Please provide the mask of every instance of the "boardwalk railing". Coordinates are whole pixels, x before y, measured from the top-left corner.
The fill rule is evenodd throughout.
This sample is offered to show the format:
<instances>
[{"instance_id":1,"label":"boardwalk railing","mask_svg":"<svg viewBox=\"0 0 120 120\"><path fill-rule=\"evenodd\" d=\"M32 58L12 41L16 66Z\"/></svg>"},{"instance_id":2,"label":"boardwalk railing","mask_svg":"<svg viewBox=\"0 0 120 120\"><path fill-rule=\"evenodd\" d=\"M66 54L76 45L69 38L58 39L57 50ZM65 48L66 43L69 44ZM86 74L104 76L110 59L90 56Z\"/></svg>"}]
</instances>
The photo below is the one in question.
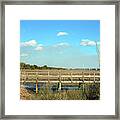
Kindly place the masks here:
<instances>
[{"instance_id":1,"label":"boardwalk railing","mask_svg":"<svg viewBox=\"0 0 120 120\"><path fill-rule=\"evenodd\" d=\"M61 90L61 87L63 83L65 83L63 84L69 83L71 84L76 83L80 85L80 83L83 83L83 90L84 88L84 83L99 83L100 81L100 71L98 70L21 70L20 81L22 83L35 83L36 85L36 96L38 93L38 83L49 83L47 84L54 83L59 83L58 90Z\"/></svg>"},{"instance_id":2,"label":"boardwalk railing","mask_svg":"<svg viewBox=\"0 0 120 120\"><path fill-rule=\"evenodd\" d=\"M70 83L70 82L74 83L87 82L85 83L89 82L90 83L95 82L99 82L100 80L100 71L98 70L21 70L20 82L36 82L36 80L39 82L46 82L55 83L59 82L64 83Z\"/></svg>"}]
</instances>

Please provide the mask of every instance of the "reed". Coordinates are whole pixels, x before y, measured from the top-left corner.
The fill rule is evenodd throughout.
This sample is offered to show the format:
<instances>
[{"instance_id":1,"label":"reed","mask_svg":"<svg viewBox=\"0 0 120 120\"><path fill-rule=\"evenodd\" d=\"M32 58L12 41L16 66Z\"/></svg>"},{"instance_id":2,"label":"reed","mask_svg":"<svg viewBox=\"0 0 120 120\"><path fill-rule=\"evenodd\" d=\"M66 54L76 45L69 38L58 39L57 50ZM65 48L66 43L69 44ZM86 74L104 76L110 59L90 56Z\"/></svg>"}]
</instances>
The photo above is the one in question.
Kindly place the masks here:
<instances>
[{"instance_id":1,"label":"reed","mask_svg":"<svg viewBox=\"0 0 120 120\"><path fill-rule=\"evenodd\" d=\"M27 100L99 100L100 98L100 84L96 83L92 83L94 84L83 84L85 85L81 84L80 87L80 89L78 90L68 90L60 91L52 92L49 90L49 86L45 88L46 89L41 88L37 95L37 97L34 91L33 93L31 90L31 94L29 90L30 97L26 95L26 99L24 94L24 98ZM22 96L21 97L22 99Z\"/></svg>"}]
</instances>

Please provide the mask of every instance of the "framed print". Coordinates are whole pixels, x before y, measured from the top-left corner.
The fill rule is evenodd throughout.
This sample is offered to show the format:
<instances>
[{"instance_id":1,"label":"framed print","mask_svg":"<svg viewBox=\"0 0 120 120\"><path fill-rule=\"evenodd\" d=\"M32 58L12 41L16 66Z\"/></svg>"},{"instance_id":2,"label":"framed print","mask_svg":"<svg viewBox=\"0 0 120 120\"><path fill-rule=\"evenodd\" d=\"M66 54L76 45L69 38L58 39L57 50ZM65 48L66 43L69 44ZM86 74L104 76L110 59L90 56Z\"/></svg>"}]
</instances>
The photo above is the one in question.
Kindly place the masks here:
<instances>
[{"instance_id":1,"label":"framed print","mask_svg":"<svg viewBox=\"0 0 120 120\"><path fill-rule=\"evenodd\" d=\"M83 1L79 0L80 1L8 1L2 1L1 6L2 11L1 14L1 62L1 118L6 119L61 119L101 119L119 119L119 73L118 69L119 61L119 1Z\"/></svg>"}]
</instances>

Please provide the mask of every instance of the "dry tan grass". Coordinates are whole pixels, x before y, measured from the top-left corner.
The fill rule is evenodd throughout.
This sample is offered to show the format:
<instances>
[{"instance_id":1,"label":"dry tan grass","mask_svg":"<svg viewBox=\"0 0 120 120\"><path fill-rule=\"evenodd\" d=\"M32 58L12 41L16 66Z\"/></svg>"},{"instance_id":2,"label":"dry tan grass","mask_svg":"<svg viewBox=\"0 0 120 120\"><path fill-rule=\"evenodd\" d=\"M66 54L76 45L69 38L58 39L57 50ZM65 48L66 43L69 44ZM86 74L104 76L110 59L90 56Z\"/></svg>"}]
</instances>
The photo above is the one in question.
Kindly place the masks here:
<instances>
[{"instance_id":1,"label":"dry tan grass","mask_svg":"<svg viewBox=\"0 0 120 120\"><path fill-rule=\"evenodd\" d=\"M31 99L32 95L32 94L29 93L25 88L21 87L20 90L20 99L25 100Z\"/></svg>"},{"instance_id":2,"label":"dry tan grass","mask_svg":"<svg viewBox=\"0 0 120 120\"><path fill-rule=\"evenodd\" d=\"M20 92L20 98L24 100L99 100L100 98L100 85L98 84L85 84L84 87L85 87L84 91L81 84L81 88L80 90L76 90L60 91L53 92L49 91L49 87L47 88L46 86L46 89L41 89L37 95L36 96L35 92L29 91L27 91L27 89L21 87Z\"/></svg>"}]
</instances>

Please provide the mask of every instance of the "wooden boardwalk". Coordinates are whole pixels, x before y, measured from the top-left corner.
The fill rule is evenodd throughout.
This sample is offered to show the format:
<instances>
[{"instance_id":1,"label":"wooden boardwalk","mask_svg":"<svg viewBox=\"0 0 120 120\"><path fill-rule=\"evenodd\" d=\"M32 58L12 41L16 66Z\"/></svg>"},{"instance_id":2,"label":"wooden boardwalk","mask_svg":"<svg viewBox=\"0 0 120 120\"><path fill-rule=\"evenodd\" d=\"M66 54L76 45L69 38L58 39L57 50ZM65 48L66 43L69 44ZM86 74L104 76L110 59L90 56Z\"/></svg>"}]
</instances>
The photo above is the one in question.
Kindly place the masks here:
<instances>
[{"instance_id":1,"label":"wooden boardwalk","mask_svg":"<svg viewBox=\"0 0 120 120\"><path fill-rule=\"evenodd\" d=\"M81 83L83 82L88 83L97 82L97 84L100 80L100 71L98 70L21 70L20 81L21 83L26 82L34 82L32 83L36 82L36 80L39 82L43 82L48 83L46 82L53 83L59 83L57 82L66 83Z\"/></svg>"},{"instance_id":2,"label":"wooden boardwalk","mask_svg":"<svg viewBox=\"0 0 120 120\"><path fill-rule=\"evenodd\" d=\"M38 83L47 83L49 84L54 83L58 83L58 90L60 91L62 87L62 84L69 84L73 85L74 84L78 84L80 86L81 82L83 86L83 91L84 89L84 83L99 83L100 81L100 71L98 70L21 70L20 79L20 83L24 84L25 83L35 83L36 85L36 96L38 93Z\"/></svg>"}]
</instances>

